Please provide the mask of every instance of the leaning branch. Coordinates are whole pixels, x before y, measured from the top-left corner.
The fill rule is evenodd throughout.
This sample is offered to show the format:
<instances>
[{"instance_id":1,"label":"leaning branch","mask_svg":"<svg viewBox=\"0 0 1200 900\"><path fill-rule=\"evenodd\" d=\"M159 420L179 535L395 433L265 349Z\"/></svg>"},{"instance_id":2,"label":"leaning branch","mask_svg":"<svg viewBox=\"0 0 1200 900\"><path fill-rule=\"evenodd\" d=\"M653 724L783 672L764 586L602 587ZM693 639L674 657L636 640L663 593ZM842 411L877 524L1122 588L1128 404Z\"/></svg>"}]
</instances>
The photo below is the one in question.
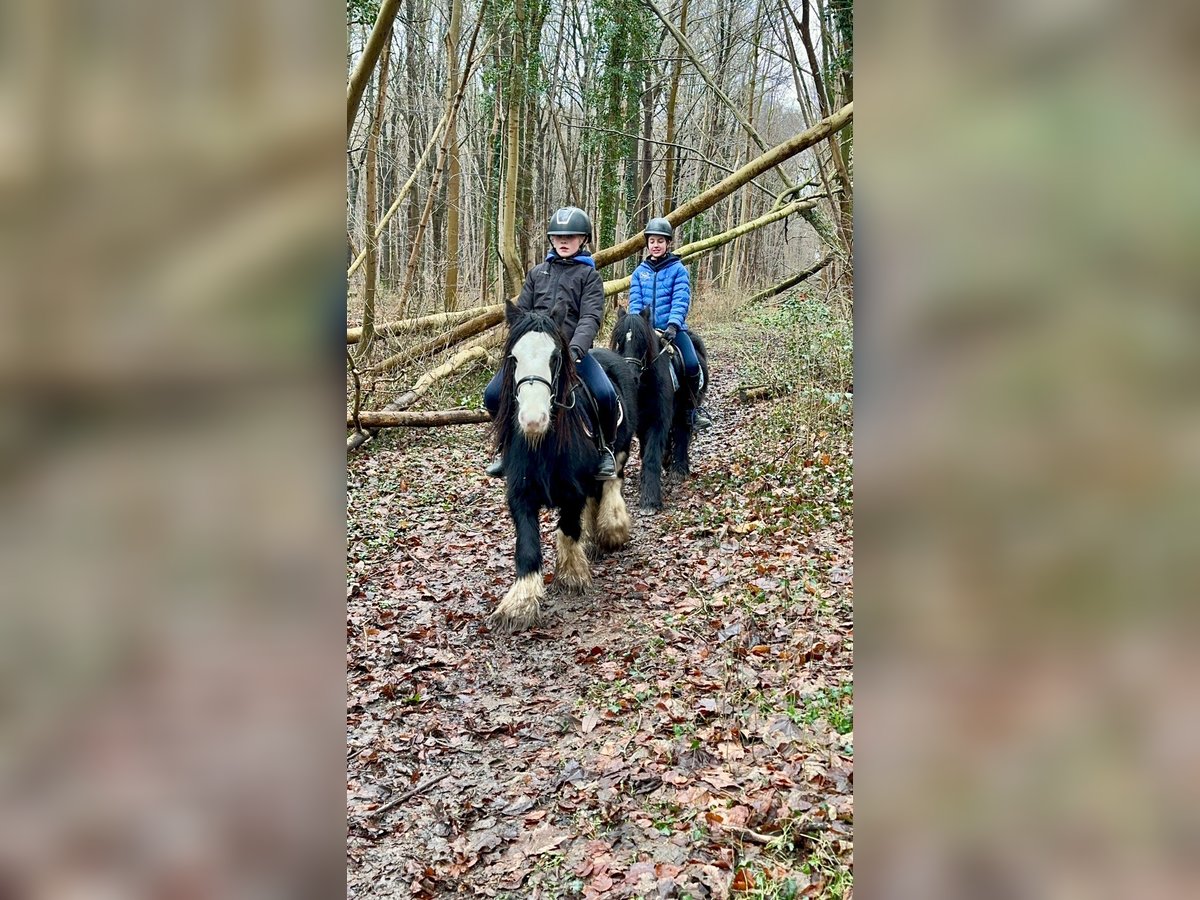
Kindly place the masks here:
<instances>
[{"instance_id":1,"label":"leaning branch","mask_svg":"<svg viewBox=\"0 0 1200 900\"><path fill-rule=\"evenodd\" d=\"M681 246L675 251L684 263L690 263L709 252L752 231L796 213L802 214L818 205L815 199L807 198L803 201L797 201L767 213L755 219L737 226L725 232ZM628 289L631 282L631 275L627 277L604 282L605 297L612 296Z\"/></svg>"},{"instance_id":2,"label":"leaning branch","mask_svg":"<svg viewBox=\"0 0 1200 900\"><path fill-rule=\"evenodd\" d=\"M504 307L493 308L460 324L446 333L417 346L393 355L382 361L371 369L373 374L379 374L396 369L413 361L448 348L499 324L504 318Z\"/></svg>"},{"instance_id":3,"label":"leaning branch","mask_svg":"<svg viewBox=\"0 0 1200 900\"><path fill-rule=\"evenodd\" d=\"M853 120L853 101L833 115L757 157L723 180L675 209L665 218L676 227L708 209L752 179L839 131ZM642 247L644 235L640 232L621 243L598 251L593 258L598 269L633 255Z\"/></svg>"},{"instance_id":4,"label":"leaning branch","mask_svg":"<svg viewBox=\"0 0 1200 900\"><path fill-rule=\"evenodd\" d=\"M808 268L790 277L784 281L772 287L753 295L748 301L749 305L757 304L789 289L802 282L830 264L837 256L833 253L827 253L824 257Z\"/></svg>"},{"instance_id":5,"label":"leaning branch","mask_svg":"<svg viewBox=\"0 0 1200 900\"><path fill-rule=\"evenodd\" d=\"M376 337L394 336L456 325L470 319L490 311L503 311L503 304L486 306L434 314L420 317L398 320L377 325L375 331ZM356 343L361 339L362 329L358 325L347 329L346 344Z\"/></svg>"},{"instance_id":6,"label":"leaning branch","mask_svg":"<svg viewBox=\"0 0 1200 900\"><path fill-rule=\"evenodd\" d=\"M400 0L383 0L376 20L358 63L353 72L347 86L347 138L352 130L363 94L377 63L385 43L390 37L391 27L399 8Z\"/></svg>"}]
</instances>

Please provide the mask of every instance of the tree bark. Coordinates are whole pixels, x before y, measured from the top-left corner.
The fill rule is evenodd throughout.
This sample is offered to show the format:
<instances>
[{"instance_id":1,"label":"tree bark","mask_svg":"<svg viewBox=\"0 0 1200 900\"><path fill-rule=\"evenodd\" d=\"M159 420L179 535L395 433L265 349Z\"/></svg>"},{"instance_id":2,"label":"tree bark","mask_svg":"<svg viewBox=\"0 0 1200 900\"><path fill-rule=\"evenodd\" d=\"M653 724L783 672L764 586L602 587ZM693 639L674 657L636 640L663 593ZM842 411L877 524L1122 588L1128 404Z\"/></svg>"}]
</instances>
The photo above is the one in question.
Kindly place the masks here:
<instances>
[{"instance_id":1,"label":"tree bark","mask_svg":"<svg viewBox=\"0 0 1200 900\"><path fill-rule=\"evenodd\" d=\"M644 84L643 102L643 121L642 125L640 170L638 197L636 205L638 227L644 231L651 214L652 197L653 129L653 118L655 91L651 78L647 72Z\"/></svg>"},{"instance_id":2,"label":"tree bark","mask_svg":"<svg viewBox=\"0 0 1200 900\"><path fill-rule=\"evenodd\" d=\"M459 276L458 261L461 171L457 141L456 111L458 90L458 50L461 26L462 0L451 0L450 21L446 37L447 69L446 107L449 160L447 178L446 250L447 268L444 292L444 309L449 312L456 308Z\"/></svg>"},{"instance_id":3,"label":"tree bark","mask_svg":"<svg viewBox=\"0 0 1200 900\"><path fill-rule=\"evenodd\" d=\"M790 392L790 388L782 384L768 384L751 387L743 387L738 389L737 394L739 401L743 403L749 403L772 398ZM361 414L365 416L370 414Z\"/></svg>"},{"instance_id":4,"label":"tree bark","mask_svg":"<svg viewBox=\"0 0 1200 900\"><path fill-rule=\"evenodd\" d=\"M852 230L850 226L851 187L847 168L836 136L831 135L829 141L832 161L836 170L841 192L837 200L831 196L830 201L837 213L840 236L847 252L852 252ZM798 25L801 40L806 52L814 82L816 96L823 116L829 115L830 104L809 31L809 0L801 0L802 12Z\"/></svg>"},{"instance_id":5,"label":"tree bark","mask_svg":"<svg viewBox=\"0 0 1200 900\"><path fill-rule=\"evenodd\" d=\"M514 296L520 289L524 274L517 248L516 215L518 188L518 167L521 154L520 134L521 114L524 107L524 47L525 11L524 0L515 0L513 29L514 47L509 79L505 91L506 129L506 165L501 187L499 250L503 266L505 296Z\"/></svg>"},{"instance_id":6,"label":"tree bark","mask_svg":"<svg viewBox=\"0 0 1200 900\"><path fill-rule=\"evenodd\" d=\"M388 41L394 20L398 11L400 0L383 0L376 21L368 38L362 55L349 80L347 88L347 104L348 108L347 131L348 139L352 130L363 94L380 55Z\"/></svg>"},{"instance_id":7,"label":"tree bark","mask_svg":"<svg viewBox=\"0 0 1200 900\"><path fill-rule=\"evenodd\" d=\"M432 427L481 423L490 421L490 417L485 410L475 410L461 409L417 412L409 411L371 411L359 413L359 423L366 428L403 427ZM353 423L348 416L347 427L352 427Z\"/></svg>"},{"instance_id":8,"label":"tree bark","mask_svg":"<svg viewBox=\"0 0 1200 900\"><path fill-rule=\"evenodd\" d=\"M816 200L806 199L769 212L752 221L744 223L724 232L679 247L675 251L684 263L690 263L738 237L796 213L802 214L816 205ZM631 281L631 276L604 282L605 297L613 296L627 290Z\"/></svg>"},{"instance_id":9,"label":"tree bark","mask_svg":"<svg viewBox=\"0 0 1200 900\"><path fill-rule=\"evenodd\" d=\"M666 216L675 206L675 148L672 143L675 139L675 112L682 67L682 51L677 42L676 57L673 64L666 112L665 141L667 145L664 179L664 195L662 215ZM690 0L683 0L680 13L679 32L686 35L688 9Z\"/></svg>"},{"instance_id":10,"label":"tree bark","mask_svg":"<svg viewBox=\"0 0 1200 900\"><path fill-rule=\"evenodd\" d=\"M368 358L373 345L378 274L377 187L378 147L380 132L384 118L387 89L387 78L391 46L391 30L389 26L385 37L384 46L379 64L375 110L368 134L366 161L365 253L367 266L364 293L362 339L358 347L357 362L362 362Z\"/></svg>"},{"instance_id":11,"label":"tree bark","mask_svg":"<svg viewBox=\"0 0 1200 900\"><path fill-rule=\"evenodd\" d=\"M708 209L761 173L776 166L846 126L853 118L853 103L849 103L836 113L752 160L717 184L673 210L666 218L676 227ZM594 253L594 263L600 268L635 254L642 246L644 236L640 233L622 242Z\"/></svg>"},{"instance_id":12,"label":"tree bark","mask_svg":"<svg viewBox=\"0 0 1200 900\"><path fill-rule=\"evenodd\" d=\"M423 211L414 233L410 233L411 248L404 279L399 294L398 307L401 315L405 314L416 271L420 257L421 240L430 220L440 181L447 161L451 132L449 127L452 123L465 92L479 28L484 18L481 14L473 32L464 69L464 74L459 86L455 101L447 111L447 130L442 140Z\"/></svg>"},{"instance_id":13,"label":"tree bark","mask_svg":"<svg viewBox=\"0 0 1200 900\"><path fill-rule=\"evenodd\" d=\"M432 149L437 146L447 119L443 117L436 127L420 158L416 162L409 177L397 193L391 205L378 224L375 237L378 238L410 190L420 170ZM347 276L351 277L367 257L365 249L357 255L348 269Z\"/></svg>"}]
</instances>

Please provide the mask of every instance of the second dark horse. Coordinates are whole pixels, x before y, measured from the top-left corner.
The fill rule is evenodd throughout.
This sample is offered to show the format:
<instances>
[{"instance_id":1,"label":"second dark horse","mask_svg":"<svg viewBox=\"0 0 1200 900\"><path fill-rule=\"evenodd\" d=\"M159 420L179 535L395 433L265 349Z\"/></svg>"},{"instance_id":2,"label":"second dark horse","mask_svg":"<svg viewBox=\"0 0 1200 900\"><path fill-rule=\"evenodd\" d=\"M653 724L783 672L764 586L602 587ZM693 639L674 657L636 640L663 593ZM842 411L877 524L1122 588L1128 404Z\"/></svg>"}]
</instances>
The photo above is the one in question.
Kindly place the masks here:
<instances>
[{"instance_id":1,"label":"second dark horse","mask_svg":"<svg viewBox=\"0 0 1200 900\"><path fill-rule=\"evenodd\" d=\"M707 388L709 373L706 349L703 341L693 332L689 331L700 362L703 386L697 396L689 384L678 353L671 352L650 323L650 309L646 308L638 316L623 312L614 326L610 346L634 367L639 376L637 399L637 434L641 448L642 471L639 505L643 510L657 511L662 509L662 474L667 465L672 476L682 481L690 472L689 454L693 428L694 411L702 404Z\"/></svg>"}]
</instances>

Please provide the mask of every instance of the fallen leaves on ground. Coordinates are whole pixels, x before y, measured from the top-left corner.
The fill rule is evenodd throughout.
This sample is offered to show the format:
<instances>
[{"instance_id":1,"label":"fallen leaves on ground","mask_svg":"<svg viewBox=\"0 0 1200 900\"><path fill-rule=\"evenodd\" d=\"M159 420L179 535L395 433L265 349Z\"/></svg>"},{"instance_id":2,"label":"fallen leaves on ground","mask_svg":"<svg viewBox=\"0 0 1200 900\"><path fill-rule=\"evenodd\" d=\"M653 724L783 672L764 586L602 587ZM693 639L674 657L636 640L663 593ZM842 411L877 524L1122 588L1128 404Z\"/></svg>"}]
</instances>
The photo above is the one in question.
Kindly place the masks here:
<instances>
[{"instance_id":1,"label":"fallen leaves on ground","mask_svg":"<svg viewBox=\"0 0 1200 900\"><path fill-rule=\"evenodd\" d=\"M483 623L512 581L513 536L501 483L481 474L490 454L482 426L388 434L348 466L347 719L348 897L452 896L723 897L745 893L763 879L789 879L797 897L823 896L831 870L810 865L816 848L843 867L851 862L853 810L851 453L848 433L816 432L789 418L788 398L745 407L732 402L739 339L754 347L756 336L745 330L709 339L713 370L709 401L716 423L693 447L693 477L667 490L667 508L655 517L637 512L637 461L624 492L636 525L630 546L593 564L594 586L582 597L550 591L549 618L539 628L513 637L490 634ZM541 532L548 573L553 568L555 515L544 513ZM450 775L376 817L381 804L446 772Z\"/></svg>"}]
</instances>

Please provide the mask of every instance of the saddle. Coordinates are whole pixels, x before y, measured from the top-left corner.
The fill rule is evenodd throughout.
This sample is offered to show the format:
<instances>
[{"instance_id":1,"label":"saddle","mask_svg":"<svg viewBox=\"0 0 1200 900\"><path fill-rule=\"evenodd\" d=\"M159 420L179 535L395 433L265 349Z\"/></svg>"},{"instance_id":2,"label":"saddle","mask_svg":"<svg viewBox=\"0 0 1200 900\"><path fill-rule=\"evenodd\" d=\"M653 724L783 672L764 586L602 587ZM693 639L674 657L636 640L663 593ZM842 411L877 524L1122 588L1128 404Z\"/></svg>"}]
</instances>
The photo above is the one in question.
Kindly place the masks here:
<instances>
[{"instance_id":1,"label":"saddle","mask_svg":"<svg viewBox=\"0 0 1200 900\"><path fill-rule=\"evenodd\" d=\"M581 409L583 413L583 425L585 433L591 438L595 439L596 431L600 426L601 415L598 402L583 377L578 377L573 389L577 394L577 400L582 399ZM616 397L617 414L613 434L619 429L624 417L623 405L619 393Z\"/></svg>"},{"instance_id":2,"label":"saddle","mask_svg":"<svg viewBox=\"0 0 1200 900\"><path fill-rule=\"evenodd\" d=\"M662 351L671 361L671 389L679 391L679 385L684 383L688 370L683 361L683 355L673 343L667 342L666 331L658 331L659 339L662 343ZM701 365L700 376L700 390L704 389L704 369Z\"/></svg>"}]
</instances>

